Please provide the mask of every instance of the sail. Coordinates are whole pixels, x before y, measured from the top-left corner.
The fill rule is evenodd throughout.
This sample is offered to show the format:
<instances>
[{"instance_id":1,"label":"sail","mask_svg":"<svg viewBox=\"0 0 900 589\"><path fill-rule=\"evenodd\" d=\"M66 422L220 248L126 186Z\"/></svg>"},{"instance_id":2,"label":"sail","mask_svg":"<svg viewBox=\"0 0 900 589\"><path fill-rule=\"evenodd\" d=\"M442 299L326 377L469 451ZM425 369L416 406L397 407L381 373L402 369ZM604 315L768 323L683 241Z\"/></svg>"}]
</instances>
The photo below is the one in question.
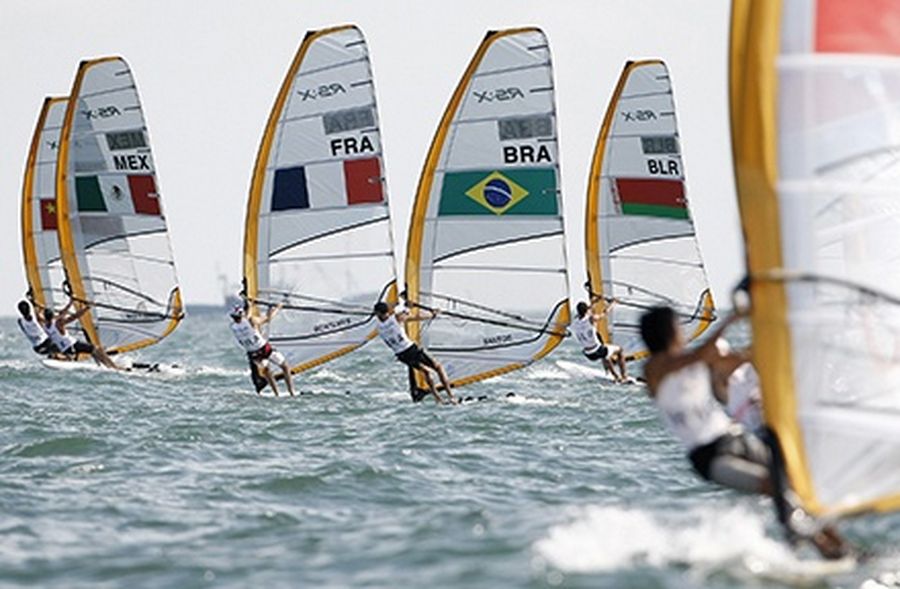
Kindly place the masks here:
<instances>
[{"instance_id":1,"label":"sail","mask_svg":"<svg viewBox=\"0 0 900 589\"><path fill-rule=\"evenodd\" d=\"M811 0L756 2L736 1L732 20L731 99L736 176L751 284L754 361L761 378L765 420L780 442L790 480L807 509L816 514L839 515L900 508L900 275L895 271L900 253L900 4L889 0L874 0L863 5L849 0Z\"/></svg>"},{"instance_id":2,"label":"sail","mask_svg":"<svg viewBox=\"0 0 900 589\"><path fill-rule=\"evenodd\" d=\"M254 171L247 210L244 247L245 294L256 308L282 303L284 308L270 326L269 339L284 353L294 372L303 371L358 348L375 335L372 307L379 299L396 300L395 267L377 107L367 47L361 30L349 24L308 33L299 48L279 92L263 136Z\"/></svg>"},{"instance_id":3,"label":"sail","mask_svg":"<svg viewBox=\"0 0 900 589\"><path fill-rule=\"evenodd\" d=\"M68 101L68 97L49 97L44 100L33 135L25 170L21 210L23 255L30 295L36 304L43 307L58 308L67 301L63 288L65 277L58 243L57 226L55 173L60 133Z\"/></svg>"},{"instance_id":4,"label":"sail","mask_svg":"<svg viewBox=\"0 0 900 589\"><path fill-rule=\"evenodd\" d=\"M405 278L407 300L414 314L421 308L440 309L443 313L430 322L407 322L407 333L443 363L453 385L462 385L520 368L548 354L566 334L569 318L567 281L552 70L548 41L540 29L526 28L487 33L451 99L435 135L419 182L409 233Z\"/></svg>"},{"instance_id":5,"label":"sail","mask_svg":"<svg viewBox=\"0 0 900 589\"><path fill-rule=\"evenodd\" d=\"M598 323L597 330L604 341L621 346L629 360L647 355L639 331L640 315L653 306L668 305L675 310L688 340L699 336L714 319L713 303L690 212L670 75L664 62L657 60L627 62L621 75L601 127L591 167L586 204L585 248L589 290L593 309L599 313L608 307L613 298L618 301Z\"/></svg>"},{"instance_id":6,"label":"sail","mask_svg":"<svg viewBox=\"0 0 900 589\"><path fill-rule=\"evenodd\" d=\"M129 67L121 57L108 57L81 62L68 102L61 132L56 175L56 195L59 241L69 289L74 299L91 303L91 311L81 317L81 324L87 338L111 352L126 352L153 344L173 331L183 316L182 303L147 130L137 90Z\"/></svg>"}]
</instances>

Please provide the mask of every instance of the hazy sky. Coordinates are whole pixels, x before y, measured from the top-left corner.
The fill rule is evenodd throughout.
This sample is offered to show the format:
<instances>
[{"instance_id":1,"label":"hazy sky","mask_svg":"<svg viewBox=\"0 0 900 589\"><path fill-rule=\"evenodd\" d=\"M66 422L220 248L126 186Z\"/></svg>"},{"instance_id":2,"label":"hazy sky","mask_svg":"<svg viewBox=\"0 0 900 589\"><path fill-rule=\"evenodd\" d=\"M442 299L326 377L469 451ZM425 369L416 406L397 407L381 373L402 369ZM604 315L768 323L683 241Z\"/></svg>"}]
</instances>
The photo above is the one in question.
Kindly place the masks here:
<instances>
[{"instance_id":1,"label":"hazy sky","mask_svg":"<svg viewBox=\"0 0 900 589\"><path fill-rule=\"evenodd\" d=\"M623 63L630 58L663 57L671 71L691 201L702 249L718 301L727 301L727 291L742 271L742 250L733 184L727 114L726 72L729 2L725 0L376 0L82 0L1 0L0 5L0 211L0 271L5 278L0 293L0 315L9 315L26 288L19 231L22 174L32 131L44 95L67 94L80 59L113 54L124 56L132 68L144 106L183 293L189 303L222 301L219 271L236 281L240 277L244 211L253 163L267 116L289 64L306 30L355 22L367 36L380 110L387 179L400 266L403 258L409 214L420 169L438 121L457 82L486 30L525 25L539 25L549 37L555 69L564 201L568 236L570 280L574 299L584 295L583 208L589 164L599 126Z\"/></svg>"}]
</instances>

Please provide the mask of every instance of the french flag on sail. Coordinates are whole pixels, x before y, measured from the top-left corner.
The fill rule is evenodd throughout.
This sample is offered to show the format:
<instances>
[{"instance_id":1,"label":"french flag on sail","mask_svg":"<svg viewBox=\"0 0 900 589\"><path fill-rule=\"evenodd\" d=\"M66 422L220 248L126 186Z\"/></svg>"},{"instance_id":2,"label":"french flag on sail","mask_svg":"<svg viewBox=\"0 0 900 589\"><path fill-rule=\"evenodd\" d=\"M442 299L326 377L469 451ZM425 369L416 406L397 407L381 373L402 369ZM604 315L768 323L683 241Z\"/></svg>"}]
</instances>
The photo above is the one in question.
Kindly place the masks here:
<instances>
[{"instance_id":1,"label":"french flag on sail","mask_svg":"<svg viewBox=\"0 0 900 589\"><path fill-rule=\"evenodd\" d=\"M270 211L274 212L287 210L332 208L373 203L382 203L384 199L380 157L371 157L279 169L275 170Z\"/></svg>"}]
</instances>

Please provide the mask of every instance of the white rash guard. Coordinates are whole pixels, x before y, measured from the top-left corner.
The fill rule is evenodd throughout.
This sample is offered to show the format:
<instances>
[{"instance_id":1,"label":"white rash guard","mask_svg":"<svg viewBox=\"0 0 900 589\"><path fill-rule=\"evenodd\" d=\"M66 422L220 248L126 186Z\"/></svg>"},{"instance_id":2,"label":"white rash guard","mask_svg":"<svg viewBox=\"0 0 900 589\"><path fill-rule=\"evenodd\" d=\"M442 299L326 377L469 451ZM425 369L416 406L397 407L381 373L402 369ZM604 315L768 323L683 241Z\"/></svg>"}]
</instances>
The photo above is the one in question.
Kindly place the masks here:
<instances>
[{"instance_id":1,"label":"white rash guard","mask_svg":"<svg viewBox=\"0 0 900 589\"><path fill-rule=\"evenodd\" d=\"M52 342L61 352L65 352L74 345L78 340L67 332L65 333L61 333L54 321L46 331Z\"/></svg>"},{"instance_id":2,"label":"white rash guard","mask_svg":"<svg viewBox=\"0 0 900 589\"><path fill-rule=\"evenodd\" d=\"M248 353L253 353L258 351L264 347L267 343L265 339L256 328L251 325L246 319L242 319L239 323L232 322L230 325L232 331L239 345Z\"/></svg>"},{"instance_id":3,"label":"white rash guard","mask_svg":"<svg viewBox=\"0 0 900 589\"><path fill-rule=\"evenodd\" d=\"M571 326L576 339L583 348L583 352L586 354L592 353L598 350L602 344L597 335L595 327L591 321L590 315L587 315L583 318L575 318L572 322Z\"/></svg>"},{"instance_id":4,"label":"white rash guard","mask_svg":"<svg viewBox=\"0 0 900 589\"><path fill-rule=\"evenodd\" d=\"M728 402L725 409L732 419L740 423L751 431L757 431L762 425L760 384L758 375L751 363L747 362L739 366L730 376L727 383L728 397Z\"/></svg>"},{"instance_id":5,"label":"white rash guard","mask_svg":"<svg viewBox=\"0 0 900 589\"><path fill-rule=\"evenodd\" d=\"M33 348L35 348L41 345L49 339L48 334L36 319L35 317L32 317L30 321L20 317L17 321L19 327L31 343Z\"/></svg>"},{"instance_id":6,"label":"white rash guard","mask_svg":"<svg viewBox=\"0 0 900 589\"><path fill-rule=\"evenodd\" d=\"M668 375L660 383L654 401L660 411L665 425L684 446L688 452L700 446L707 444L728 433L732 423L719 402L714 397L709 367L701 362L697 362Z\"/></svg>"},{"instance_id":7,"label":"white rash guard","mask_svg":"<svg viewBox=\"0 0 900 589\"><path fill-rule=\"evenodd\" d=\"M381 321L376 317L377 330L380 337L395 354L400 354L414 345L413 341L409 339L403 328L395 316L391 315L387 320Z\"/></svg>"}]
</instances>

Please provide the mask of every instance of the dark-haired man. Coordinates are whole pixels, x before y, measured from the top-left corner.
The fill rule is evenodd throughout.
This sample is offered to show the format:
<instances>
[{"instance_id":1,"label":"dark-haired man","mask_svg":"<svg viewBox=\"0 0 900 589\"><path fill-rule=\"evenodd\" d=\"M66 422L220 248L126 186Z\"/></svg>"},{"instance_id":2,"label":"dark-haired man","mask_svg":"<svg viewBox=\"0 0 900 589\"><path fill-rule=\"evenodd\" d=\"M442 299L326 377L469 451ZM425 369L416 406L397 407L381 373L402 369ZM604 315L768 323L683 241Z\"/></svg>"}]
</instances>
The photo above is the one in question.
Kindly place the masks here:
<instances>
[{"instance_id":1,"label":"dark-haired man","mask_svg":"<svg viewBox=\"0 0 900 589\"><path fill-rule=\"evenodd\" d=\"M623 350L618 346L602 342L597 331L596 322L608 313L609 309L615 304L616 300L614 299L599 316L592 312L588 304L582 300L576 306L576 317L573 321L571 327L576 339L582 346L584 356L589 360L594 361L601 360L607 372L611 373L617 382L622 383L628 381ZM619 373L614 369L618 365Z\"/></svg>"},{"instance_id":2,"label":"dark-haired man","mask_svg":"<svg viewBox=\"0 0 900 589\"><path fill-rule=\"evenodd\" d=\"M394 353L399 361L405 364L413 371L417 370L422 373L435 400L439 404L444 402L437 391L432 378L429 373L429 369L437 373L450 403L456 402L451 390L451 385L442 365L416 344L408 337L402 325L406 322L432 318L438 314L438 310L428 311L429 316L425 317L421 316L411 317L406 310L398 310L393 313L387 303L381 301L375 304L374 309L377 321L376 325L379 336Z\"/></svg>"},{"instance_id":3,"label":"dark-haired man","mask_svg":"<svg viewBox=\"0 0 900 589\"><path fill-rule=\"evenodd\" d=\"M662 420L673 435L684 445L694 469L705 479L739 491L777 496L771 475L772 457L766 444L730 419L714 395L712 374L718 374L720 378L740 364L735 359L716 350L716 341L738 316L733 315L723 321L706 342L693 349L687 349L673 309L666 307L655 307L641 317L641 335L651 355L643 368L650 396L660 412ZM847 545L834 529L826 526L804 534L825 558L838 558L847 554ZM790 534L796 534L791 519L799 516L798 510L790 510L783 501L775 504L779 509L779 518Z\"/></svg>"},{"instance_id":4,"label":"dark-haired man","mask_svg":"<svg viewBox=\"0 0 900 589\"><path fill-rule=\"evenodd\" d=\"M41 355L49 356L59 351L51 340L45 329L32 312L32 307L26 300L20 300L17 307L21 317L17 318L17 323L20 329L31 344L34 352Z\"/></svg>"}]
</instances>

